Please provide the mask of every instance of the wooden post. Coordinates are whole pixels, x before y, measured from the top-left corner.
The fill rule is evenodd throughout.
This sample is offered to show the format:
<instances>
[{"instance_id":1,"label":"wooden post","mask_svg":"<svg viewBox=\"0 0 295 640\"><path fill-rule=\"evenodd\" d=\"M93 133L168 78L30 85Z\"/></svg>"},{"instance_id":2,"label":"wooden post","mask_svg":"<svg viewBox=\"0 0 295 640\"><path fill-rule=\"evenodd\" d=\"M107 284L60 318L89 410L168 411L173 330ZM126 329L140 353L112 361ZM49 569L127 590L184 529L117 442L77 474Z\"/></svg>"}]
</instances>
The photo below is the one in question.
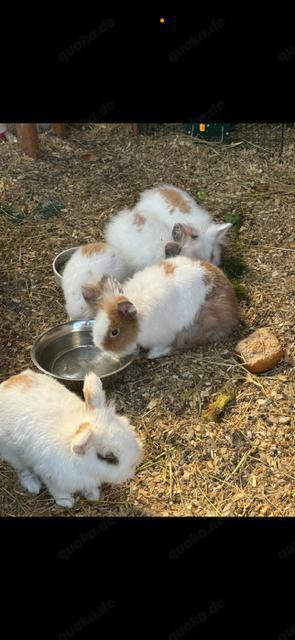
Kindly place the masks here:
<instances>
[{"instance_id":1,"label":"wooden post","mask_svg":"<svg viewBox=\"0 0 295 640\"><path fill-rule=\"evenodd\" d=\"M39 148L39 142L36 124L20 123L22 124L16 124L17 135L21 148L27 155L35 160L37 159Z\"/></svg>"},{"instance_id":2,"label":"wooden post","mask_svg":"<svg viewBox=\"0 0 295 640\"><path fill-rule=\"evenodd\" d=\"M66 129L64 124L62 123L54 123L53 125L52 123L52 128L54 135L55 135L62 138L66 136Z\"/></svg>"}]
</instances>

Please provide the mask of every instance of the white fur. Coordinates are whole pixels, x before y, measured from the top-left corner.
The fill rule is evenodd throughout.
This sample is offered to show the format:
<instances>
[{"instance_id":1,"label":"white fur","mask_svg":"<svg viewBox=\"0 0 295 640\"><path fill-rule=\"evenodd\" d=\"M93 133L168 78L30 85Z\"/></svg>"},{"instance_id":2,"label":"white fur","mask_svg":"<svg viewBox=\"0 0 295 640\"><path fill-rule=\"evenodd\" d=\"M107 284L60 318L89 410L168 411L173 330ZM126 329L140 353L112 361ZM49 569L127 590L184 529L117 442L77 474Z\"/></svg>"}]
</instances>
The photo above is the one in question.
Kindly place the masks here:
<instances>
[{"instance_id":1,"label":"white fur","mask_svg":"<svg viewBox=\"0 0 295 640\"><path fill-rule=\"evenodd\" d=\"M157 262L165 257L165 246L171 239L171 230L169 226L157 221L154 217L146 218L145 223L141 226L134 224L134 217L137 213L136 209L129 210L125 209L114 216L107 225L105 229L105 236L108 242L112 238L112 245L120 252L122 256L129 263L131 270L136 271L142 269Z\"/></svg>"},{"instance_id":2,"label":"white fur","mask_svg":"<svg viewBox=\"0 0 295 640\"><path fill-rule=\"evenodd\" d=\"M23 486L33 493L38 493L43 482L59 505L67 507L74 506L74 493L81 493L89 499L98 499L100 486L104 482L115 484L121 483L133 477L137 465L142 457L142 448L127 418L117 415L113 406L106 404L105 396L100 379L93 373L88 374L85 379L84 388L85 402L58 382L48 376L36 373L28 369L21 374L29 377L29 386L17 380L11 385L4 381L0 386L0 456L15 469ZM118 458L118 465L97 458L97 453L104 456L110 452ZM77 432L81 423L90 423L90 427Z\"/></svg>"},{"instance_id":3,"label":"white fur","mask_svg":"<svg viewBox=\"0 0 295 640\"><path fill-rule=\"evenodd\" d=\"M206 302L206 297L214 285L214 274L200 262L186 257L179 256L166 262L176 267L173 274L166 275L163 265L157 264L138 272L124 284L124 295L134 306L137 312L139 327L139 332L136 338L130 340L121 355L136 351L137 346L149 350L149 357L153 358L168 354L175 339L185 329L194 324L198 313ZM102 348L105 336L111 328L106 311L102 309L98 311L93 328L93 338L96 345ZM112 298L113 293L108 293L106 288L106 295ZM206 277L211 281L206 284Z\"/></svg>"},{"instance_id":4,"label":"white fur","mask_svg":"<svg viewBox=\"0 0 295 640\"><path fill-rule=\"evenodd\" d=\"M142 192L136 205L132 210L125 209L114 216L106 226L105 232L106 240L117 249L134 270L138 270L155 263L165 258L165 246L172 238L172 229L176 223L182 223L194 228L199 236L195 239L187 238L181 250L181 255L193 256L209 261L217 265L220 264L222 245L225 241L226 234L232 224L215 224L211 215L197 204L186 192L171 185L160 185ZM189 213L183 213L177 208L171 213L168 203L161 193L159 188L167 188L172 189L181 196L187 202L190 209ZM141 225L134 224L135 215L143 216L146 221Z\"/></svg>"},{"instance_id":5,"label":"white fur","mask_svg":"<svg viewBox=\"0 0 295 640\"><path fill-rule=\"evenodd\" d=\"M82 286L95 285L101 280L103 276L110 275L117 279L118 281L122 281L132 274L128 264L116 249L108 245L105 245L105 250L89 255L83 254L82 247L78 248L66 264L63 274L62 287L65 299L66 312L71 320L85 320L94 318L96 310L93 305L89 304L85 299L82 292Z\"/></svg>"}]
</instances>

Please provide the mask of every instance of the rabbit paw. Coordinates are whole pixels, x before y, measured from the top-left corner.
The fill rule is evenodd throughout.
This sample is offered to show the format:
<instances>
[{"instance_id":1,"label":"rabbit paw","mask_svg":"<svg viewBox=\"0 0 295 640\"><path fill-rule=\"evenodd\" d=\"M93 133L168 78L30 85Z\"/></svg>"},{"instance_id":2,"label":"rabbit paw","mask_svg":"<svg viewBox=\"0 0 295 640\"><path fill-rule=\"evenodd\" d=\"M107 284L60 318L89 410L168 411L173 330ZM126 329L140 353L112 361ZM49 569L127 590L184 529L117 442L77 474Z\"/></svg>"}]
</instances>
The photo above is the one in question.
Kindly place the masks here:
<instances>
[{"instance_id":1,"label":"rabbit paw","mask_svg":"<svg viewBox=\"0 0 295 640\"><path fill-rule=\"evenodd\" d=\"M99 500L101 494L100 489L99 487L95 488L90 491L84 493L84 497L88 500L91 501L95 501Z\"/></svg>"},{"instance_id":2,"label":"rabbit paw","mask_svg":"<svg viewBox=\"0 0 295 640\"><path fill-rule=\"evenodd\" d=\"M38 494L41 488L41 482L37 476L32 473L28 470L22 470L24 471L20 472L19 477L20 482L24 488L28 490L29 492L34 494Z\"/></svg>"},{"instance_id":3,"label":"rabbit paw","mask_svg":"<svg viewBox=\"0 0 295 640\"><path fill-rule=\"evenodd\" d=\"M160 346L155 347L149 351L148 355L148 359L153 359L157 358L170 354L171 350L171 348L169 345L168 347L162 346L158 345Z\"/></svg>"},{"instance_id":4,"label":"rabbit paw","mask_svg":"<svg viewBox=\"0 0 295 640\"><path fill-rule=\"evenodd\" d=\"M72 508L74 505L75 501L73 497L71 496L65 496L63 497L57 497L55 498L56 504L62 507L68 508Z\"/></svg>"}]
</instances>

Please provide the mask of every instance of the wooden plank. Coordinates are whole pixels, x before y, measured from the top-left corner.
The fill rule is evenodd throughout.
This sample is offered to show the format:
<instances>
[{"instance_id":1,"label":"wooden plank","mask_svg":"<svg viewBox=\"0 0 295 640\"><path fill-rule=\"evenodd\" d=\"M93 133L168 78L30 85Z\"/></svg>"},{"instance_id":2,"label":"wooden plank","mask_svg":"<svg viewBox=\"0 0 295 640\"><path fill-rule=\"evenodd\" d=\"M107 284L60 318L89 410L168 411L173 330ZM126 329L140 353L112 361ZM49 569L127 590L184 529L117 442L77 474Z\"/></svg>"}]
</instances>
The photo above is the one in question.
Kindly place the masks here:
<instances>
[{"instance_id":1,"label":"wooden plank","mask_svg":"<svg viewBox=\"0 0 295 640\"><path fill-rule=\"evenodd\" d=\"M37 159L39 151L39 142L37 130L37 127L35 123L20 123L16 124L17 136L19 141L20 147L27 155L35 160Z\"/></svg>"},{"instance_id":2,"label":"wooden plank","mask_svg":"<svg viewBox=\"0 0 295 640\"><path fill-rule=\"evenodd\" d=\"M66 136L66 129L65 124L61 123L54 123L53 125L52 123L52 128L54 135L55 135L62 138Z\"/></svg>"}]
</instances>

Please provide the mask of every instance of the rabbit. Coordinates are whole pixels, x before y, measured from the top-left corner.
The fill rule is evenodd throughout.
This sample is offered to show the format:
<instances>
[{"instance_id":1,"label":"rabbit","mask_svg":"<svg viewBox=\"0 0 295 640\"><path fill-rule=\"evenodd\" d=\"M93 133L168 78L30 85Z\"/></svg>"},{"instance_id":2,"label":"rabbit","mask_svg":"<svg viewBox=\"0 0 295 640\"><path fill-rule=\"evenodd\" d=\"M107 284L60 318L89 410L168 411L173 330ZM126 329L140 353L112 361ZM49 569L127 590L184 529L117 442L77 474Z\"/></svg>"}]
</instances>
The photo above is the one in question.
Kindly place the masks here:
<instances>
[{"instance_id":1,"label":"rabbit","mask_svg":"<svg viewBox=\"0 0 295 640\"><path fill-rule=\"evenodd\" d=\"M115 247L120 254L128 263L133 273L157 262L166 257L165 249L167 244L173 241L171 230L168 226L158 222L153 218L146 218L141 214L129 209L124 209L112 218L105 228L105 236L108 243Z\"/></svg>"},{"instance_id":2,"label":"rabbit","mask_svg":"<svg viewBox=\"0 0 295 640\"><path fill-rule=\"evenodd\" d=\"M128 264L116 249L103 242L83 245L78 248L67 262L63 272L62 287L65 300L66 311L70 320L86 320L94 318L97 310L97 301L105 276L109 275L113 276L121 282L134 273Z\"/></svg>"},{"instance_id":3,"label":"rabbit","mask_svg":"<svg viewBox=\"0 0 295 640\"><path fill-rule=\"evenodd\" d=\"M0 456L14 468L22 485L31 493L38 494L43 482L59 506L71 508L74 504L74 493L81 493L89 500L98 500L100 496L100 486L103 482L114 484L122 483L134 476L135 470L142 458L142 444L137 438L127 418L116 414L114 406L107 403L100 379L92 372L86 375L83 390L85 402L54 379L26 368L22 373L11 377L0 385Z\"/></svg>"},{"instance_id":4,"label":"rabbit","mask_svg":"<svg viewBox=\"0 0 295 640\"><path fill-rule=\"evenodd\" d=\"M163 261L139 271L122 286L113 279L109 278L105 282L103 295L100 299L98 312L93 325L93 342L99 347L107 351L122 355L133 353L140 347L148 351L148 358L155 358L167 355L175 349L184 349L192 346L222 340L238 325L238 304L231 284L219 268L209 263L190 257L178 256Z\"/></svg>"},{"instance_id":5,"label":"rabbit","mask_svg":"<svg viewBox=\"0 0 295 640\"><path fill-rule=\"evenodd\" d=\"M173 241L178 243L174 254L171 251L171 244L169 255L181 255L192 256L211 262L218 266L221 260L222 248L226 241L227 233L231 227L231 223L215 224L210 214L199 206L186 192L171 185L161 185L142 192L137 203L133 209L125 209L112 217L105 227L105 237L107 242L116 248L135 271L156 263L168 256L165 250L167 243Z\"/></svg>"},{"instance_id":6,"label":"rabbit","mask_svg":"<svg viewBox=\"0 0 295 640\"><path fill-rule=\"evenodd\" d=\"M232 225L231 223L226 223L216 224L209 213L197 204L193 198L185 191L169 184L163 184L156 187L143 191L136 205L135 209L143 209L146 214L154 216L159 220L168 225L171 231L172 239L179 240L179 232L176 231L176 227L182 226L182 239L185 241L181 255L192 256L211 262L217 266L220 265L222 246L226 241L227 234Z\"/></svg>"}]
</instances>

